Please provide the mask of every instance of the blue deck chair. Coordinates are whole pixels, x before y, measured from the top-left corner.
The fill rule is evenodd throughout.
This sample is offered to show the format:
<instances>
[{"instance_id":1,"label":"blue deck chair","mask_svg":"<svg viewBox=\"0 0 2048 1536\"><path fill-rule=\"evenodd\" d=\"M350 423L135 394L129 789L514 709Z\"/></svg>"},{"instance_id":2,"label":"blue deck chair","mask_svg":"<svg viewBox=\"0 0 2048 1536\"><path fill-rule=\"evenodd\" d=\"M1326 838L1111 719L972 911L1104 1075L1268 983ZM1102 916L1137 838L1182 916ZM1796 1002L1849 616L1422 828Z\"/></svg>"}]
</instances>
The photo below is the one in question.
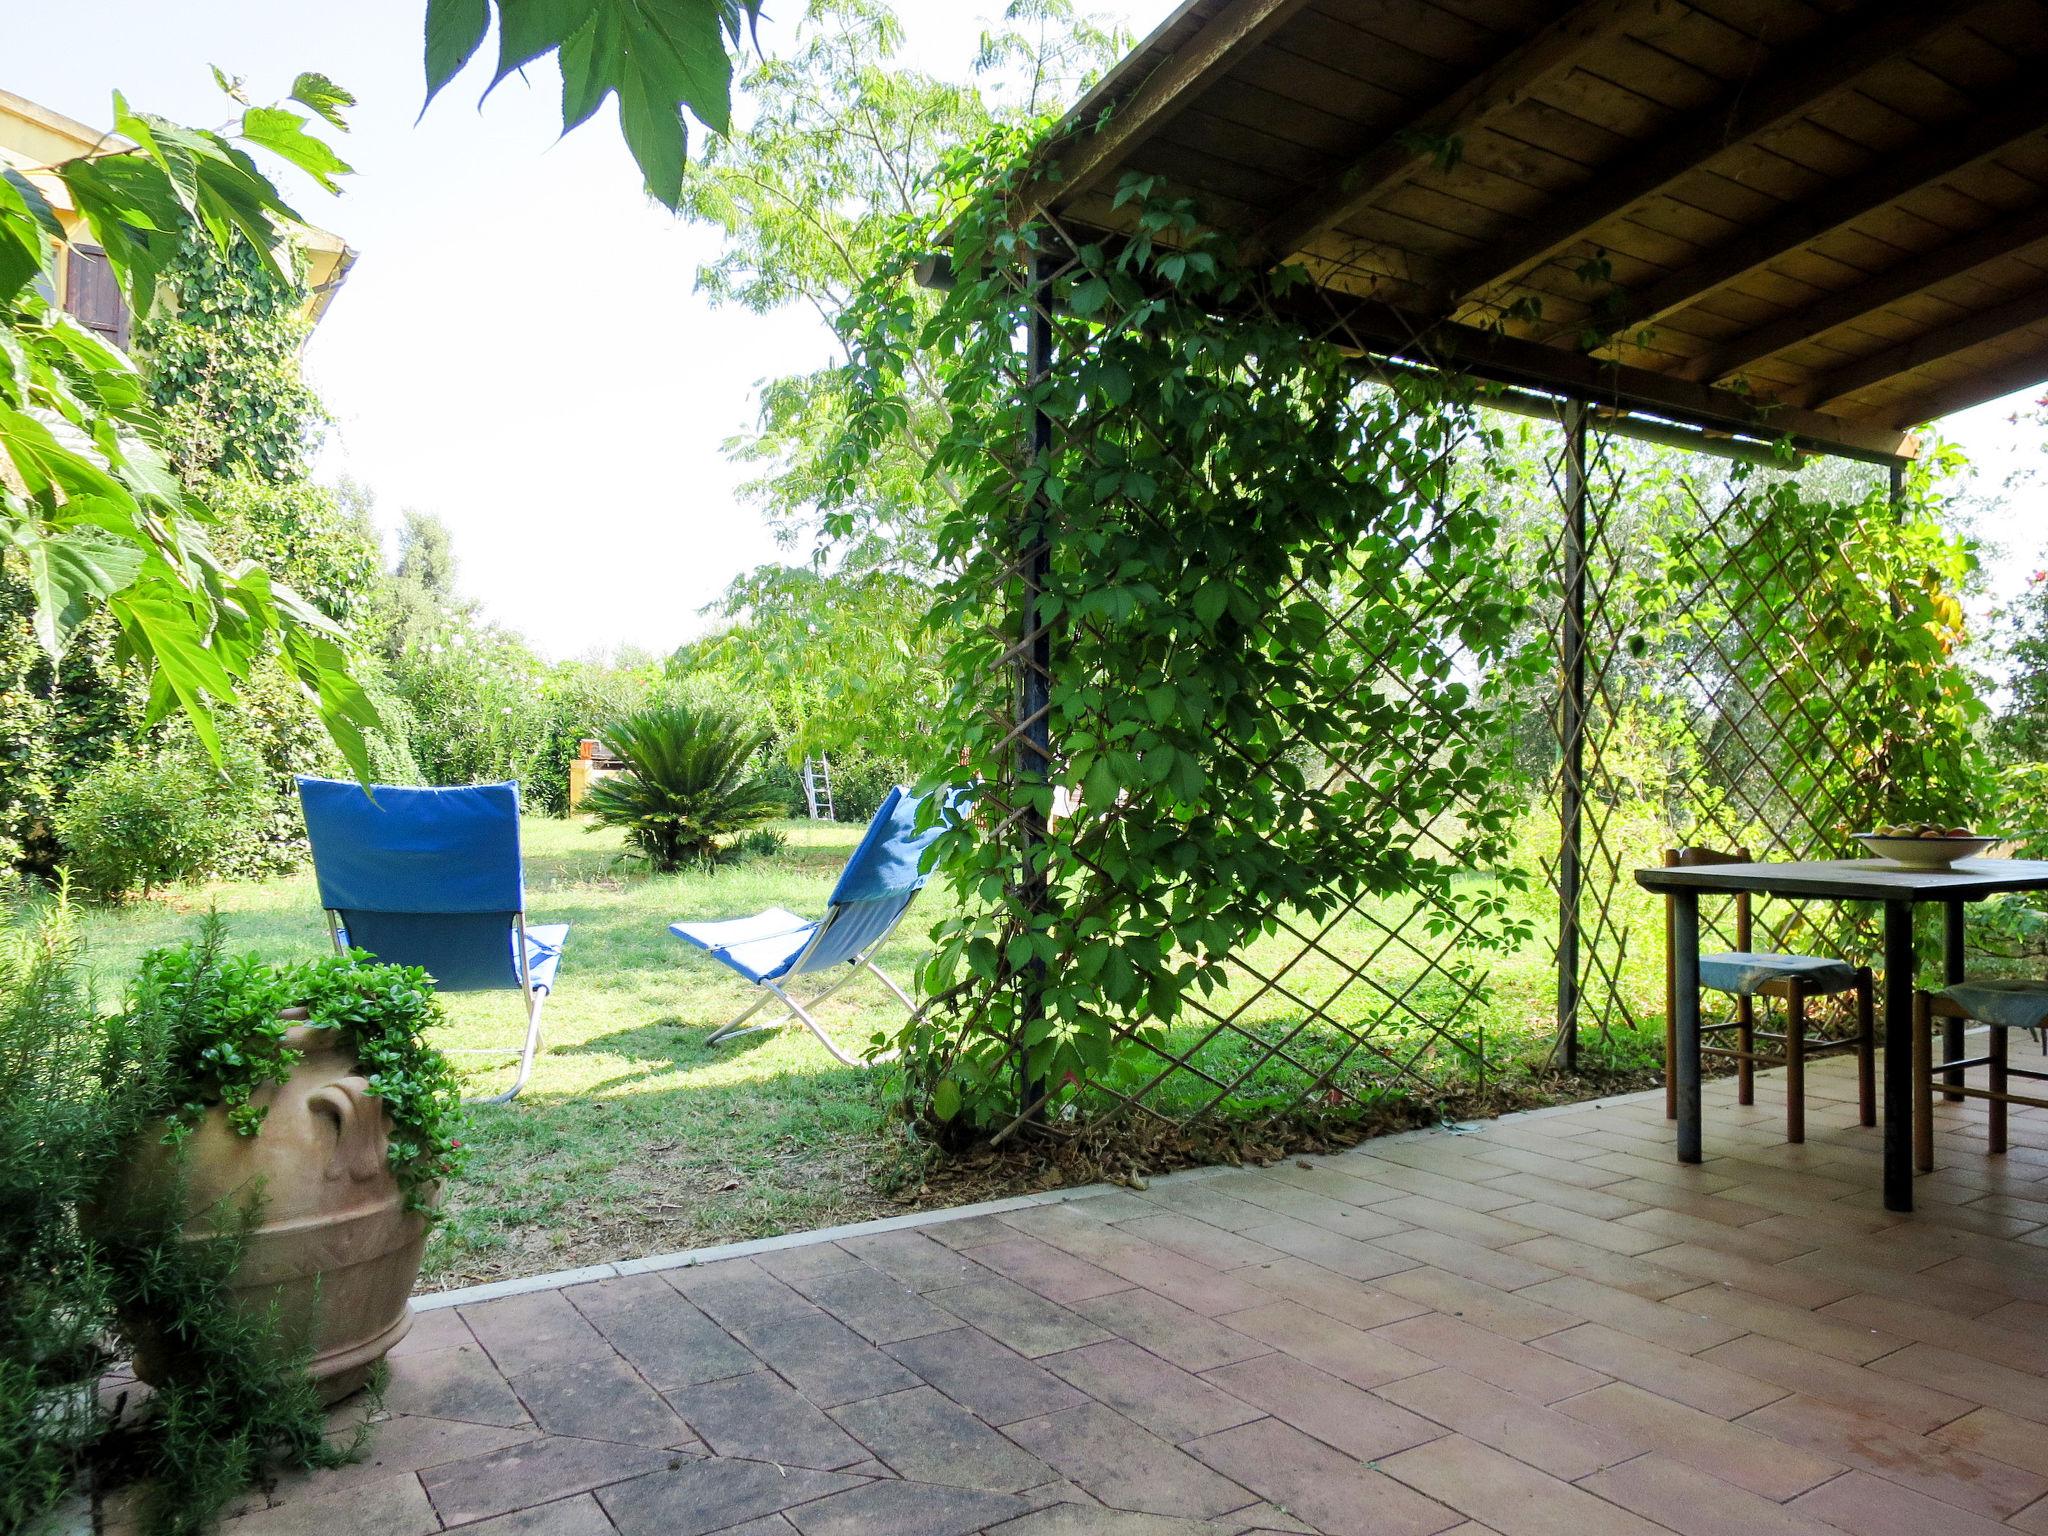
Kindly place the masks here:
<instances>
[{"instance_id":1,"label":"blue deck chair","mask_svg":"<svg viewBox=\"0 0 2048 1536\"><path fill-rule=\"evenodd\" d=\"M365 949L382 962L422 966L442 991L519 990L526 999L528 1027L515 1079L507 1091L471 1102L504 1103L516 1097L528 1080L539 1041L542 1004L552 989L568 924L528 926L525 916L517 783L438 788L375 786L368 792L356 782L301 777L297 780L322 903L337 950ZM511 1054L489 1049L472 1054Z\"/></svg>"},{"instance_id":2,"label":"blue deck chair","mask_svg":"<svg viewBox=\"0 0 2048 1536\"><path fill-rule=\"evenodd\" d=\"M837 1043L810 1012L866 969L879 978L908 1010L916 1009L911 997L873 961L929 876L920 870L922 855L945 827L944 818L922 832L917 827L924 799L898 787L890 790L831 893L825 917L810 921L779 907L742 919L672 924L669 930L762 989L762 996L708 1039L713 1045L742 1034L779 1027L785 1020L749 1026L745 1022L770 1002L779 1000L844 1065L867 1064ZM824 990L801 1002L784 989L801 976L818 976L843 970Z\"/></svg>"}]
</instances>

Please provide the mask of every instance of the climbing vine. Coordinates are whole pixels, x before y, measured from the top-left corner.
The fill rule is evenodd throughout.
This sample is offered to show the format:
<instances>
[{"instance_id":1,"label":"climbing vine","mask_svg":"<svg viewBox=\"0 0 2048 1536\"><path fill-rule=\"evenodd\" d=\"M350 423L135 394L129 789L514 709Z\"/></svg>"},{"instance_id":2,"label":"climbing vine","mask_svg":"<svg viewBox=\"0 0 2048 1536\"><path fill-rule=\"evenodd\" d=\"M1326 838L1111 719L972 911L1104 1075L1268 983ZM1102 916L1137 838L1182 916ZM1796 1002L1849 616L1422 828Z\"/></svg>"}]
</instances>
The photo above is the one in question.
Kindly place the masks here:
<instances>
[{"instance_id":1,"label":"climbing vine","mask_svg":"<svg viewBox=\"0 0 2048 1536\"><path fill-rule=\"evenodd\" d=\"M1111 193L1130 233L1112 239L1017 217L1015 192L1037 168L1029 136L1002 132L946 161L929 217L904 223L849 317L851 409L824 498L857 498L862 471L903 432L910 365L943 382L944 427L929 461L939 586L930 625L950 686L935 776L973 791L976 814L938 841L936 858L959 899L923 975L928 1004L898 1035L911 1109L960 1135L1123 1114L1348 1114L1387 1094L1495 1071L1493 980L1502 957L1543 958L1557 921L1562 485L1528 458L1556 428L1505 430L1484 389L1456 376L1374 362L1299 271L1256 272L1156 180L1127 176ZM1942 527L1936 462L1913 468L1898 500L1869 471L1707 459L1595 435L1582 983L1601 995L1655 1003L1633 870L1671 841L1748 842L1775 856L1839 856L1846 832L1895 819L1971 820L1983 807L1982 705L1962 654L1971 548ZM903 282L916 266L945 273L936 312Z\"/></svg>"},{"instance_id":2,"label":"climbing vine","mask_svg":"<svg viewBox=\"0 0 2048 1536\"><path fill-rule=\"evenodd\" d=\"M934 1000L900 1037L914 1099L938 1120L995 1128L1024 1113L1077 1114L1140 1096L1151 1077L1189 1067L1229 1088L1202 1053L1221 1039L1301 1069L1292 1093L1331 1105L1359 1101L1433 1043L1451 1045L1450 1021L1390 998L1371 1020L1342 1019L1282 986L1302 1017L1255 1041L1219 1001L1247 944L1283 925L1313 931L1372 901L1391 902L1476 956L1527 935L1509 910L1518 875L1461 884L1461 873L1506 865L1513 814L1526 793L1491 714L1524 661L1513 646L1523 603L1493 570L1499 517L1453 483L1457 454L1490 443L1468 387L1454 379L1368 377L1354 353L1284 314L1300 274L1249 272L1186 205L1144 179L1126 179L1115 195L1137 209L1137 234L1117 244L1014 223L1008 198L1029 155L1004 134L952 158L934 219L901 231L899 261L946 248L954 280L935 316L921 323L891 271L877 274L860 307L854 352L864 399L841 453L852 467L901 421L899 381L915 348L943 371L948 424L929 471L965 489L935 523L944 581L931 622L946 637L954 778L977 787L977 816L939 842L939 859L965 910L941 928L924 980ZM1042 720L1049 758L1019 739L1015 666L1043 625L1050 645ZM1031 378L1021 339L1035 320L1053 327L1055 366ZM1336 1023L1335 1045L1310 1046L1309 1023ZM1371 1034L1375 1022L1410 1040L1402 1055ZM1481 984L1470 971L1449 979L1460 998Z\"/></svg>"},{"instance_id":3,"label":"climbing vine","mask_svg":"<svg viewBox=\"0 0 2048 1536\"><path fill-rule=\"evenodd\" d=\"M196 489L208 475L240 470L273 484L303 480L308 468L309 448L325 413L302 374L298 355L313 325L304 312L303 254L296 250L269 262L244 239L234 239L223 250L201 234L188 234L163 274L165 301L138 319L133 351L144 360L147 389L163 415L166 448L173 465Z\"/></svg>"}]
</instances>

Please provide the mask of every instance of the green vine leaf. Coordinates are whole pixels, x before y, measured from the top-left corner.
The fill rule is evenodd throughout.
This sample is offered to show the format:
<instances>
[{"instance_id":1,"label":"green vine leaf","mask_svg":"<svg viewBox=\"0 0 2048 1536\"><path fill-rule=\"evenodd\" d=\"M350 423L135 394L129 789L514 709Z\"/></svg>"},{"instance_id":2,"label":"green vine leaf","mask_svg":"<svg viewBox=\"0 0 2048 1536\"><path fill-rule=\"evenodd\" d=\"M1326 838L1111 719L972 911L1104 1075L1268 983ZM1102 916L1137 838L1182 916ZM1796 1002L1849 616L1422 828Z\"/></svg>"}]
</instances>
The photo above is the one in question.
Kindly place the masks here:
<instances>
[{"instance_id":1,"label":"green vine leaf","mask_svg":"<svg viewBox=\"0 0 2048 1536\"><path fill-rule=\"evenodd\" d=\"M356 97L323 74L316 72L303 72L295 80L289 98L308 107L337 130L347 131L344 109L356 106Z\"/></svg>"}]
</instances>

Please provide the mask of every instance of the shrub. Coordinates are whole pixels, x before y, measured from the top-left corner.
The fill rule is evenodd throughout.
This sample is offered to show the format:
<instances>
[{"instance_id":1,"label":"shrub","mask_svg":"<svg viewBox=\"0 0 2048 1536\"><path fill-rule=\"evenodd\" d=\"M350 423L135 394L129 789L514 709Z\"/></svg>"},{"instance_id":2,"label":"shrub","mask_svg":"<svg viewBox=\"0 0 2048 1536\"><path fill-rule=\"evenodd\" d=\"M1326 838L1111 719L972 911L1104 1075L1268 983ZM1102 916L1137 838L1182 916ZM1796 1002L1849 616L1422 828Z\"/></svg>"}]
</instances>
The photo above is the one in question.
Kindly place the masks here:
<instances>
[{"instance_id":1,"label":"shrub","mask_svg":"<svg viewBox=\"0 0 2048 1536\"><path fill-rule=\"evenodd\" d=\"M842 822L863 823L871 819L891 788L911 777L900 762L865 752L855 752L832 757L829 762L835 818Z\"/></svg>"},{"instance_id":2,"label":"shrub","mask_svg":"<svg viewBox=\"0 0 2048 1536\"><path fill-rule=\"evenodd\" d=\"M719 706L672 702L627 715L605 728L606 743L628 764L628 771L598 782L582 803L598 824L623 828L632 847L660 873L716 859L721 841L782 815L783 801L760 767L766 732L737 711Z\"/></svg>"},{"instance_id":3,"label":"shrub","mask_svg":"<svg viewBox=\"0 0 2048 1536\"><path fill-rule=\"evenodd\" d=\"M771 827L762 826L743 833L724 850L733 863L742 863L757 859L778 857L787 851L789 838L781 831Z\"/></svg>"},{"instance_id":4,"label":"shrub","mask_svg":"<svg viewBox=\"0 0 2048 1536\"><path fill-rule=\"evenodd\" d=\"M333 1465L351 1452L325 1437L325 1415L309 1379L282 1351L266 1319L237 1309L223 1289L241 1257L239 1236L191 1241L177 1196L127 1208L112 1234L80 1220L167 1095L160 1040L97 1014L75 925L62 896L0 906L0 1425L0 1530L34 1529L93 1463L152 1479L142 1510L144 1528L155 1536L195 1534L272 1456L297 1466ZM123 1328L135 1318L158 1337L177 1337L186 1369L160 1385L136 1419L116 1432L97 1390L104 1368L131 1342Z\"/></svg>"},{"instance_id":5,"label":"shrub","mask_svg":"<svg viewBox=\"0 0 2048 1536\"><path fill-rule=\"evenodd\" d=\"M94 895L113 900L138 891L146 897L159 887L215 873L237 849L256 840L270 817L270 797L261 765L250 747L231 738L223 742L224 768L216 769L195 744L181 742L146 756L114 759L89 771L78 781L53 819L74 877Z\"/></svg>"},{"instance_id":6,"label":"shrub","mask_svg":"<svg viewBox=\"0 0 2048 1536\"><path fill-rule=\"evenodd\" d=\"M842 823L863 823L871 818L890 789L915 777L903 763L859 750L832 755L828 760L835 819ZM792 817L806 816L808 804L801 777L801 765L777 754L764 769L764 775L785 807L782 814Z\"/></svg>"},{"instance_id":7,"label":"shrub","mask_svg":"<svg viewBox=\"0 0 2048 1536\"><path fill-rule=\"evenodd\" d=\"M94 1397L76 1387L97 1377L106 1360L98 1337L109 1306L108 1279L75 1221L77 1205L90 1195L121 1131L100 1074L98 1022L70 909L59 899L0 904L0 1426L27 1426L27 1432L0 1432L0 1530L25 1530L62 1498L73 1480L77 1460L102 1427Z\"/></svg>"},{"instance_id":8,"label":"shrub","mask_svg":"<svg viewBox=\"0 0 2048 1536\"><path fill-rule=\"evenodd\" d=\"M782 806L781 815L798 819L807 815L807 801L802 782L800 765L791 762L779 752L771 752L766 755L762 772L763 781L768 784Z\"/></svg>"}]
</instances>

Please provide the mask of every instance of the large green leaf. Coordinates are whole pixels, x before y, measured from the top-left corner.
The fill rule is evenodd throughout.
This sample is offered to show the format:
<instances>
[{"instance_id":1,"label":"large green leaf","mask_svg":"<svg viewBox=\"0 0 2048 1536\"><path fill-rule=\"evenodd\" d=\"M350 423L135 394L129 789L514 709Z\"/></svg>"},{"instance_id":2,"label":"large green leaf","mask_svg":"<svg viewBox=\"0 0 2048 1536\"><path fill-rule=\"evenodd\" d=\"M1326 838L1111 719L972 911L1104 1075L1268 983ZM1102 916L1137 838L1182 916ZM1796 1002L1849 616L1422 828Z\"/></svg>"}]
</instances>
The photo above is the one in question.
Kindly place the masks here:
<instances>
[{"instance_id":1,"label":"large green leaf","mask_svg":"<svg viewBox=\"0 0 2048 1536\"><path fill-rule=\"evenodd\" d=\"M325 190L337 193L340 189L333 178L351 173L351 169L327 143L306 131L308 119L287 109L272 107L253 107L244 112L241 132L245 139L276 154L309 175Z\"/></svg>"},{"instance_id":2,"label":"large green leaf","mask_svg":"<svg viewBox=\"0 0 2048 1536\"><path fill-rule=\"evenodd\" d=\"M34 606L32 620L37 642L53 661L61 660L69 636L107 600L131 582L144 562L143 550L106 539L76 536L48 537L31 534L16 537L14 546L23 559Z\"/></svg>"},{"instance_id":3,"label":"large green leaf","mask_svg":"<svg viewBox=\"0 0 2048 1536\"><path fill-rule=\"evenodd\" d=\"M499 27L499 52L491 88L519 69L554 52L563 78L562 120L565 133L589 119L610 95L618 96L622 132L650 193L672 209L679 206L688 139L685 111L716 133L730 129L732 53L747 24L758 17L761 0L494 0ZM429 101L474 56L488 30L492 0L428 0L425 61Z\"/></svg>"},{"instance_id":4,"label":"large green leaf","mask_svg":"<svg viewBox=\"0 0 2048 1536\"><path fill-rule=\"evenodd\" d=\"M55 498L92 497L120 502L131 498L119 479L79 444L64 442L50 423L0 405L0 457L10 464L30 496Z\"/></svg>"},{"instance_id":5,"label":"large green leaf","mask_svg":"<svg viewBox=\"0 0 2048 1536\"><path fill-rule=\"evenodd\" d=\"M192 216L181 201L178 188L160 167L139 156L104 156L66 162L57 170L96 243L103 249L136 313L146 313L152 305L160 272L176 249L179 233Z\"/></svg>"},{"instance_id":6,"label":"large green leaf","mask_svg":"<svg viewBox=\"0 0 2048 1536\"><path fill-rule=\"evenodd\" d=\"M490 16L489 0L429 0L425 18L425 69L427 84L426 105L456 75L474 54L487 33Z\"/></svg>"},{"instance_id":7,"label":"large green leaf","mask_svg":"<svg viewBox=\"0 0 2048 1536\"><path fill-rule=\"evenodd\" d=\"M310 108L335 128L346 131L347 125L342 109L356 105L356 97L320 72L303 72L296 79L289 98Z\"/></svg>"},{"instance_id":8,"label":"large green leaf","mask_svg":"<svg viewBox=\"0 0 2048 1536\"><path fill-rule=\"evenodd\" d=\"M0 170L0 305L10 301L43 267L50 244L63 238L61 226L43 193L25 176L12 168Z\"/></svg>"}]
</instances>

